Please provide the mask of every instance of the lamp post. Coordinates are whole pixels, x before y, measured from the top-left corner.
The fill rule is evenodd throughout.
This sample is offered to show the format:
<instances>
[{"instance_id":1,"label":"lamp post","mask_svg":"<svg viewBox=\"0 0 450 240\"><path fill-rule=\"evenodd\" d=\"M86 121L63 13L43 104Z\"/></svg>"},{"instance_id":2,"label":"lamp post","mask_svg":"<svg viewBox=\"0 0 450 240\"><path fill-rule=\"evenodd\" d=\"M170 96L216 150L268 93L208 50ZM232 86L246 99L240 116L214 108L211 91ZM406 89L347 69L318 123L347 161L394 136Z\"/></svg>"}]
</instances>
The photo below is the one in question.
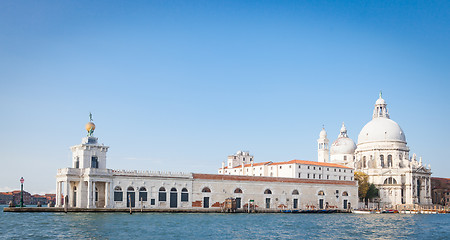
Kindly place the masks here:
<instances>
[{"instance_id":1,"label":"lamp post","mask_svg":"<svg viewBox=\"0 0 450 240\"><path fill-rule=\"evenodd\" d=\"M23 207L23 187L24 179L22 176L20 180L21 184L21 196L20 203L20 207Z\"/></svg>"}]
</instances>

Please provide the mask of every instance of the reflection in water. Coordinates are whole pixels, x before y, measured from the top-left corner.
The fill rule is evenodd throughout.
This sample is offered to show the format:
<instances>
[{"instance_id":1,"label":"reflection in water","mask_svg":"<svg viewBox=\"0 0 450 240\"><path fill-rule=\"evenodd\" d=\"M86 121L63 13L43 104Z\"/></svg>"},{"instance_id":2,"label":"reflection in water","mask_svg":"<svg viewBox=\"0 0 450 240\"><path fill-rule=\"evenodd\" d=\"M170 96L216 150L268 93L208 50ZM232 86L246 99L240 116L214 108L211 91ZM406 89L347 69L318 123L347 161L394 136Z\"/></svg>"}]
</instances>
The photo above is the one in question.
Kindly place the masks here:
<instances>
[{"instance_id":1,"label":"reflection in water","mask_svg":"<svg viewBox=\"0 0 450 240\"><path fill-rule=\"evenodd\" d=\"M380 214L362 215L352 214L191 214L169 213L136 213L132 215L124 213L6 213L0 212L0 238L25 239L53 239L57 238L72 239L133 239L137 238L158 239L263 239L271 238L286 239L427 239L447 239L450 234L450 215L424 215Z\"/></svg>"}]
</instances>

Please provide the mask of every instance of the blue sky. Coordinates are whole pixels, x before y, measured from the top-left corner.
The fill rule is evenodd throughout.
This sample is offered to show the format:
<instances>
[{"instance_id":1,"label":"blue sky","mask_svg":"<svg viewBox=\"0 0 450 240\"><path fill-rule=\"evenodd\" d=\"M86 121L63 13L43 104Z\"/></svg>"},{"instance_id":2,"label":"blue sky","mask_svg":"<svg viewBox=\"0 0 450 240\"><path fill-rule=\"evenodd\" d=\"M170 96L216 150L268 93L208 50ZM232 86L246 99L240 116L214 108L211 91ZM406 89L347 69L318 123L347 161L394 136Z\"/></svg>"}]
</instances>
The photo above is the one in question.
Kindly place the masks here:
<instances>
[{"instance_id":1,"label":"blue sky","mask_svg":"<svg viewBox=\"0 0 450 240\"><path fill-rule=\"evenodd\" d=\"M256 161L317 160L316 140L324 123L331 141L336 140L342 121L346 123L351 138L356 142L360 130L371 118L373 106L381 89L392 117L404 130L411 152L423 157L424 162L431 165L434 176L449 177L448 153L446 147L449 134L450 46L450 3L442 1L148 1L1 1L0 6L0 124L3 128L0 140L0 190L18 189L21 176L26 179L25 189L34 193L54 191L56 169L71 166L69 146L79 144L85 133L84 126L91 111L97 127L95 134L101 142L110 147L107 164L109 168L215 173L227 156L239 150L249 150Z\"/></svg>"}]
</instances>

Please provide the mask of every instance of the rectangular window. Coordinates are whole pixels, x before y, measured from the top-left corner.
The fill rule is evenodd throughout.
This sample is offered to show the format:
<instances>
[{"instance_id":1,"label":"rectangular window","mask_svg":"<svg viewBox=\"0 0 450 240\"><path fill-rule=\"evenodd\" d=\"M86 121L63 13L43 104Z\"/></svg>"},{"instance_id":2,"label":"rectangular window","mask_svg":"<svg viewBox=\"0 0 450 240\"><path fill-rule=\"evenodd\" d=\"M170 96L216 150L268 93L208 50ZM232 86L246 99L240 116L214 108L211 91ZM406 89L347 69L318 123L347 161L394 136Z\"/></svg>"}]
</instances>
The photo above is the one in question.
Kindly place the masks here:
<instances>
[{"instance_id":1,"label":"rectangular window","mask_svg":"<svg viewBox=\"0 0 450 240\"><path fill-rule=\"evenodd\" d=\"M310 166L308 166L307 169L310 169Z\"/></svg>"},{"instance_id":2,"label":"rectangular window","mask_svg":"<svg viewBox=\"0 0 450 240\"><path fill-rule=\"evenodd\" d=\"M114 192L114 201L123 201L123 192Z\"/></svg>"},{"instance_id":3,"label":"rectangular window","mask_svg":"<svg viewBox=\"0 0 450 240\"><path fill-rule=\"evenodd\" d=\"M310 174L308 172L307 177L308 178L310 178Z\"/></svg>"},{"instance_id":4,"label":"rectangular window","mask_svg":"<svg viewBox=\"0 0 450 240\"><path fill-rule=\"evenodd\" d=\"M269 209L270 207L270 201L271 199L270 198L266 198L266 208Z\"/></svg>"},{"instance_id":5,"label":"rectangular window","mask_svg":"<svg viewBox=\"0 0 450 240\"><path fill-rule=\"evenodd\" d=\"M313 174L313 179L315 179L315 174Z\"/></svg>"},{"instance_id":6,"label":"rectangular window","mask_svg":"<svg viewBox=\"0 0 450 240\"><path fill-rule=\"evenodd\" d=\"M155 199L151 199L151 205L155 205Z\"/></svg>"},{"instance_id":7,"label":"rectangular window","mask_svg":"<svg viewBox=\"0 0 450 240\"><path fill-rule=\"evenodd\" d=\"M298 176L298 178L301 178L301 173L299 173Z\"/></svg>"},{"instance_id":8,"label":"rectangular window","mask_svg":"<svg viewBox=\"0 0 450 240\"><path fill-rule=\"evenodd\" d=\"M339 180L341 180L341 176L339 176Z\"/></svg>"},{"instance_id":9,"label":"rectangular window","mask_svg":"<svg viewBox=\"0 0 450 240\"><path fill-rule=\"evenodd\" d=\"M317 167L313 167L313 170L317 169L315 168Z\"/></svg>"},{"instance_id":10,"label":"rectangular window","mask_svg":"<svg viewBox=\"0 0 450 240\"><path fill-rule=\"evenodd\" d=\"M164 201L165 203L166 199L166 192L159 192L159 201Z\"/></svg>"},{"instance_id":11,"label":"rectangular window","mask_svg":"<svg viewBox=\"0 0 450 240\"><path fill-rule=\"evenodd\" d=\"M94 156L92 156L91 161L91 168L98 168L98 157Z\"/></svg>"},{"instance_id":12,"label":"rectangular window","mask_svg":"<svg viewBox=\"0 0 450 240\"><path fill-rule=\"evenodd\" d=\"M327 175L327 181L329 179L329 175Z\"/></svg>"},{"instance_id":13,"label":"rectangular window","mask_svg":"<svg viewBox=\"0 0 450 240\"><path fill-rule=\"evenodd\" d=\"M188 202L189 200L188 201L189 197L188 192L182 192L181 195L181 201L184 202Z\"/></svg>"},{"instance_id":14,"label":"rectangular window","mask_svg":"<svg viewBox=\"0 0 450 240\"><path fill-rule=\"evenodd\" d=\"M327 171L329 171L329 168L327 168Z\"/></svg>"},{"instance_id":15,"label":"rectangular window","mask_svg":"<svg viewBox=\"0 0 450 240\"><path fill-rule=\"evenodd\" d=\"M139 201L141 201L141 200L145 202L147 201L147 192L139 192Z\"/></svg>"}]
</instances>

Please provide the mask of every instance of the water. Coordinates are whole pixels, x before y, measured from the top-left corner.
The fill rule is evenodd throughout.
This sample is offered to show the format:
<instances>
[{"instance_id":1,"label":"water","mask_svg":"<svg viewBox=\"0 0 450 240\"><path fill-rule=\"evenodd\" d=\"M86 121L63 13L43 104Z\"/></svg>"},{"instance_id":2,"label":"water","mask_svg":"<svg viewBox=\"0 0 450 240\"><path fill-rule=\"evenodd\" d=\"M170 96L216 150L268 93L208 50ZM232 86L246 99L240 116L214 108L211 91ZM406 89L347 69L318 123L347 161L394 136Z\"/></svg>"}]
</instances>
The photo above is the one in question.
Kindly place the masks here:
<instances>
[{"instance_id":1,"label":"water","mask_svg":"<svg viewBox=\"0 0 450 240\"><path fill-rule=\"evenodd\" d=\"M0 239L7 239L149 239L450 239L450 214L409 215L403 214L373 214L369 215L347 214L224 214L154 213L136 213L132 215L124 213L9 213L0 212Z\"/></svg>"}]
</instances>

